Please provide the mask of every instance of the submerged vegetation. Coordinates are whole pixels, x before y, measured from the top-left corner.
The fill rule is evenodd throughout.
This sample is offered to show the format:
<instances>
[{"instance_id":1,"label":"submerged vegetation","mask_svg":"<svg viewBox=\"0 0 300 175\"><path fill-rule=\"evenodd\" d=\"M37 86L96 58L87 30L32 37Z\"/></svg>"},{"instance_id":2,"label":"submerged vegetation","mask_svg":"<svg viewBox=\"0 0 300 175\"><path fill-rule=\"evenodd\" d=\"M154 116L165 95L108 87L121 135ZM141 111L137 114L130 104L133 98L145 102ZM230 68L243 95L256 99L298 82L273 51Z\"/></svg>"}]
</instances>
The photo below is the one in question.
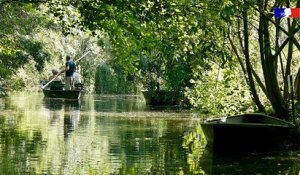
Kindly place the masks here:
<instances>
[{"instance_id":1,"label":"submerged vegetation","mask_svg":"<svg viewBox=\"0 0 300 175\"><path fill-rule=\"evenodd\" d=\"M161 90L172 91L186 96L184 101L202 112L221 115L225 115L251 111L270 112L283 119L288 119L290 112L291 95L289 91L288 79L289 75L296 76L299 68L299 54L300 46L298 40L299 22L294 19L275 19L271 13L274 7L285 6L296 7L299 1L243 1L233 0L217 1L213 0L201 1L138 1L134 0L118 1L103 1L87 0L62 1L54 0L47 1L23 0L18 1L10 0L1 0L0 5L1 26L0 31L0 77L4 78L3 82L8 90L38 90L39 81L46 80L52 67L58 68L64 64L63 57L69 54L75 59L87 52L92 52L78 64L83 80L90 92L103 93L137 93L141 90L145 90L157 92Z\"/></svg>"}]
</instances>

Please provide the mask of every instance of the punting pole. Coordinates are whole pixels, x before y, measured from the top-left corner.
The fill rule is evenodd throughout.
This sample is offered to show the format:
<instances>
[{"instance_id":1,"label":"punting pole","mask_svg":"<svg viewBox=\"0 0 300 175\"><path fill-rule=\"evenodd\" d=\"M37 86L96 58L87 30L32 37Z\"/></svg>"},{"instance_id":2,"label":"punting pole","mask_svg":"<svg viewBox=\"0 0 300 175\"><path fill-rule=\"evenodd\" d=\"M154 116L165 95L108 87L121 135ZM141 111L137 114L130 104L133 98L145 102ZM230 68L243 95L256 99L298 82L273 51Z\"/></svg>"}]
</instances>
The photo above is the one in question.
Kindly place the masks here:
<instances>
[{"instance_id":1,"label":"punting pole","mask_svg":"<svg viewBox=\"0 0 300 175\"><path fill-rule=\"evenodd\" d=\"M52 82L61 74L67 70L65 69L62 70L53 78L47 83L43 86L40 88L44 89L45 88ZM78 62L86 56L90 51L87 52L80 57L80 58L73 62L77 63Z\"/></svg>"}]
</instances>

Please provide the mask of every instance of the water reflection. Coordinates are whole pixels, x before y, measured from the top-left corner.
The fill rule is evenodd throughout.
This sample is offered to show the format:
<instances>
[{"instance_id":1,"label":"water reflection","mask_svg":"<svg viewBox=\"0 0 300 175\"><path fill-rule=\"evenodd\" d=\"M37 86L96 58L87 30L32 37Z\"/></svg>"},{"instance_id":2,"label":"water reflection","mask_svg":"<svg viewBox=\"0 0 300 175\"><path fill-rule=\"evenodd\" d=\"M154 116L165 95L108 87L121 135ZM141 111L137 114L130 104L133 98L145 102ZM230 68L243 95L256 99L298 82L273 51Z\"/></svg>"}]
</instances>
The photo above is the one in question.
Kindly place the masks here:
<instances>
[{"instance_id":1,"label":"water reflection","mask_svg":"<svg viewBox=\"0 0 300 175\"><path fill-rule=\"evenodd\" d=\"M103 175L118 174L128 175L137 174L159 174L164 175L183 174L187 175L198 174L299 174L300 152L280 152L267 155L227 156L218 156L205 149L205 140L199 124L199 119L188 113L172 112L169 108L167 113L157 110L151 111L138 96L87 96L80 101L75 102L54 99L44 99L42 94L18 94L7 99L0 99L0 174L99 174Z\"/></svg>"},{"instance_id":2,"label":"water reflection","mask_svg":"<svg viewBox=\"0 0 300 175\"><path fill-rule=\"evenodd\" d=\"M90 96L90 99L94 102L94 106L89 106L92 107L93 107L96 112L120 112L139 111L143 111L146 107L144 100L141 96L127 95L118 95L114 96L110 95L96 95L94 96Z\"/></svg>"},{"instance_id":3,"label":"water reflection","mask_svg":"<svg viewBox=\"0 0 300 175\"><path fill-rule=\"evenodd\" d=\"M78 103L56 99L46 99L40 94L28 95L17 94L7 101L5 109L1 112L0 127L0 174L105 174L191 174L188 167L185 149L181 146L183 141L183 134L192 128L191 122L185 113L147 112L144 102L135 96L110 96L95 96L87 97Z\"/></svg>"}]
</instances>

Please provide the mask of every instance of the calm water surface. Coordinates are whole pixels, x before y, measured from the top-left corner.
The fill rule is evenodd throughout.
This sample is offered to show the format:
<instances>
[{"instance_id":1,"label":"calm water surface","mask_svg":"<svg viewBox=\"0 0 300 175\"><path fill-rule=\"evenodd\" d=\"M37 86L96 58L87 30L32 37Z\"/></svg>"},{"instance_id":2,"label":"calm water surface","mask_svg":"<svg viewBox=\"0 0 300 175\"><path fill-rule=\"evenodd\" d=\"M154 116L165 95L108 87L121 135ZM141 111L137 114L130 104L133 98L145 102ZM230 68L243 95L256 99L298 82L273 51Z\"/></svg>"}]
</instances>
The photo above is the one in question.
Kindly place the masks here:
<instances>
[{"instance_id":1,"label":"calm water surface","mask_svg":"<svg viewBox=\"0 0 300 175\"><path fill-rule=\"evenodd\" d=\"M44 99L43 95L38 93L19 93L5 99L0 99L0 174L71 174L92 174L107 175L114 174L133 175L154 174L158 175L211 174L299 174L300 152L282 152L265 155L255 154L244 156L234 156L218 157L205 148L205 141L202 137L202 132L199 124L200 119L191 113L181 112L167 107L155 108L146 106L142 97L138 96L86 96L79 102Z\"/></svg>"}]
</instances>

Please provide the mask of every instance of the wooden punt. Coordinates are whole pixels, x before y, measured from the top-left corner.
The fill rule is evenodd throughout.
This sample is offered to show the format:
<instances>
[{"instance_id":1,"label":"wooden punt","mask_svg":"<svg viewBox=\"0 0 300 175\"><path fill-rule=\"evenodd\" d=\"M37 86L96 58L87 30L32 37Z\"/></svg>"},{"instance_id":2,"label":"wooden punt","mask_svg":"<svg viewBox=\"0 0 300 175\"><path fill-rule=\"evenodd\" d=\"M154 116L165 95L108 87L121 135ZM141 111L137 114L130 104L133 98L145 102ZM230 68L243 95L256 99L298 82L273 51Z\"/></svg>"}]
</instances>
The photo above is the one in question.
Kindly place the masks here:
<instances>
[{"instance_id":1,"label":"wooden punt","mask_svg":"<svg viewBox=\"0 0 300 175\"><path fill-rule=\"evenodd\" d=\"M45 97L50 98L56 98L73 99L79 99L81 97L82 91L83 90L56 90L44 89L43 92Z\"/></svg>"},{"instance_id":2,"label":"wooden punt","mask_svg":"<svg viewBox=\"0 0 300 175\"><path fill-rule=\"evenodd\" d=\"M49 86L48 88L44 89L43 90L44 96L48 98L55 98L72 99L80 99L80 98L83 94L84 89L84 85L83 84L79 84L75 85L75 89L73 90L64 90L64 84L57 84L57 83Z\"/></svg>"},{"instance_id":3,"label":"wooden punt","mask_svg":"<svg viewBox=\"0 0 300 175\"><path fill-rule=\"evenodd\" d=\"M201 126L207 141L207 146L215 152L223 153L228 152L248 152L267 151L276 149L280 148L287 139L293 125L293 124L277 118L272 117L262 114L254 114L245 114L221 118L216 119L208 120L202 123L201 122Z\"/></svg>"}]
</instances>

